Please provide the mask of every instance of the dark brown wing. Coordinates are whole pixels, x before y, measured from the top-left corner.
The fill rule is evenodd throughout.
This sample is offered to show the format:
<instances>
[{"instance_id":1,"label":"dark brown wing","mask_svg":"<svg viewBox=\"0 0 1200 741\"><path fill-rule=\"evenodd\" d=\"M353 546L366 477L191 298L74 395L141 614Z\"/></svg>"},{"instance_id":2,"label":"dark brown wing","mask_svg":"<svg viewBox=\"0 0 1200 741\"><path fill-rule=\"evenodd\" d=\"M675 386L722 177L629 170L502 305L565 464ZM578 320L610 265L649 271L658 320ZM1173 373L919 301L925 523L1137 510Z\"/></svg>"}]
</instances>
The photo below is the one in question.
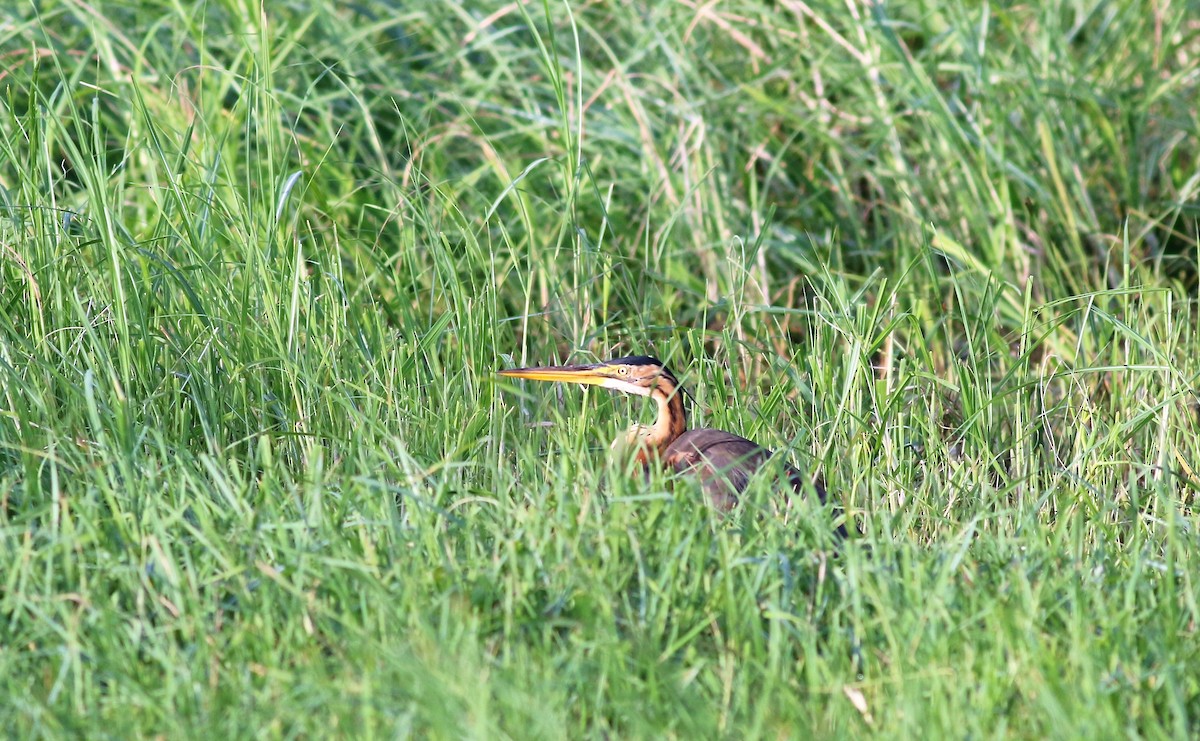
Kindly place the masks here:
<instances>
[{"instance_id":1,"label":"dark brown wing","mask_svg":"<svg viewBox=\"0 0 1200 741\"><path fill-rule=\"evenodd\" d=\"M664 462L677 472L696 475L714 506L722 511L728 511L737 505L739 496L745 489L752 475L771 458L772 452L749 440L729 432L711 429L698 429L685 432L668 446L663 455ZM802 473L785 464L782 469L794 490L801 493L806 489ZM827 495L820 480L813 483L813 488L823 504Z\"/></svg>"}]
</instances>

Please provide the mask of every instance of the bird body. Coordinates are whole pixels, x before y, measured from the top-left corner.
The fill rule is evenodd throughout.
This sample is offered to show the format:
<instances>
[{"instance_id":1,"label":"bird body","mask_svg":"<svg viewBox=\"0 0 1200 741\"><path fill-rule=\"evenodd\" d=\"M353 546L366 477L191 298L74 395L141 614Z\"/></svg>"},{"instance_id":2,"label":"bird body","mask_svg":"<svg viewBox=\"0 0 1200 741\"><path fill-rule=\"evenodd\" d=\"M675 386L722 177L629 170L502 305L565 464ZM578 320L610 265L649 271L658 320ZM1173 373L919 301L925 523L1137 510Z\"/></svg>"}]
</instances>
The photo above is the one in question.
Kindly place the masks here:
<instances>
[{"instance_id":1,"label":"bird body","mask_svg":"<svg viewBox=\"0 0 1200 741\"><path fill-rule=\"evenodd\" d=\"M754 442L730 432L706 428L688 430L682 388L673 374L656 357L630 356L588 365L546 366L501 370L499 375L524 379L593 385L650 398L656 402L658 413L653 425L634 425L614 446L631 446L640 461L648 468L656 465L697 478L712 505L724 513L735 507L754 474L772 458L772 452ZM803 474L784 463L780 469L790 488L803 493L805 485ZM812 483L813 490L823 503L827 495L819 480Z\"/></svg>"},{"instance_id":2,"label":"bird body","mask_svg":"<svg viewBox=\"0 0 1200 741\"><path fill-rule=\"evenodd\" d=\"M771 451L743 437L717 429L689 430L667 446L662 455L663 463L678 473L697 476L715 508L727 512L737 505L740 496L757 470L766 465L773 455ZM784 464L784 471L793 487L799 490L803 485L798 471ZM818 485L816 489L821 500L825 499L824 492Z\"/></svg>"}]
</instances>

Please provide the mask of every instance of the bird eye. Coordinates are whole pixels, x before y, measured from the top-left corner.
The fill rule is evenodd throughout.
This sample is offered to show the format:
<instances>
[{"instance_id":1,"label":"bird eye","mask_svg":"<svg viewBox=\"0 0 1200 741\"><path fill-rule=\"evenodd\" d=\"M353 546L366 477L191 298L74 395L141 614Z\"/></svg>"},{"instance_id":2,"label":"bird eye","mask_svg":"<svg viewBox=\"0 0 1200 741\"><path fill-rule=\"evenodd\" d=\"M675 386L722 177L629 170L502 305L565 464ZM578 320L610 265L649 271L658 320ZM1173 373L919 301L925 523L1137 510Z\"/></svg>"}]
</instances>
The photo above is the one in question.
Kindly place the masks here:
<instances>
[{"instance_id":1,"label":"bird eye","mask_svg":"<svg viewBox=\"0 0 1200 741\"><path fill-rule=\"evenodd\" d=\"M625 367L619 367L618 370L618 374L624 376L628 375L629 370Z\"/></svg>"}]
</instances>

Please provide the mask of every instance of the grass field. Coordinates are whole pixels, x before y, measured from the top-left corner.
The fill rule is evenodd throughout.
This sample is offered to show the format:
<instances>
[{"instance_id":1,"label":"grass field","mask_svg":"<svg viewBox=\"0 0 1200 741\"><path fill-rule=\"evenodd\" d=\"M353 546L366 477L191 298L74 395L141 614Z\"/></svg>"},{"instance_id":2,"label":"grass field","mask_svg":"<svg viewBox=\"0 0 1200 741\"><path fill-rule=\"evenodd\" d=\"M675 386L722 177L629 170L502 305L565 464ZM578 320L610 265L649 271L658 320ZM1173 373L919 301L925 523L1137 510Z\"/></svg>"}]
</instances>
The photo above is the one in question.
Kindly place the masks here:
<instances>
[{"instance_id":1,"label":"grass field","mask_svg":"<svg viewBox=\"0 0 1200 741\"><path fill-rule=\"evenodd\" d=\"M1197 297L1200 216L1200 4L1185 2L869 3L812 0L640 3L312 3L19 2L0 14L0 722L10 737L810 738L1193 738L1200 734L1200 325ZM685 481L643 480L608 455L608 442L654 410L635 398L496 378L498 368L628 354L661 356L693 392L692 420L749 436L823 476L861 535L838 547L827 510L810 504L788 523L770 515L773 491L760 481L734 516L720 519Z\"/></svg>"}]
</instances>

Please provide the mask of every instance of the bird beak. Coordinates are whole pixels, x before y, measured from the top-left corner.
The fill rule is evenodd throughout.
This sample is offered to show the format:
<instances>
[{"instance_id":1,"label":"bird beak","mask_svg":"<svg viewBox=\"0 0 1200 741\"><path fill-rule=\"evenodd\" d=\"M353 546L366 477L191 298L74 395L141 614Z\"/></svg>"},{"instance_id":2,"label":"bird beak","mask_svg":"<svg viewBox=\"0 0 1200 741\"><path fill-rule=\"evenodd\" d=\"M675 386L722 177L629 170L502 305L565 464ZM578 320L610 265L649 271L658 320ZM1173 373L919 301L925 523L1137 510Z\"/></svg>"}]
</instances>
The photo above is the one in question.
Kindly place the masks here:
<instances>
[{"instance_id":1,"label":"bird beak","mask_svg":"<svg viewBox=\"0 0 1200 741\"><path fill-rule=\"evenodd\" d=\"M574 383L584 385L601 385L612 377L596 371L603 364L590 364L588 365L575 365L532 367L500 370L498 374L502 376L540 381Z\"/></svg>"}]
</instances>

